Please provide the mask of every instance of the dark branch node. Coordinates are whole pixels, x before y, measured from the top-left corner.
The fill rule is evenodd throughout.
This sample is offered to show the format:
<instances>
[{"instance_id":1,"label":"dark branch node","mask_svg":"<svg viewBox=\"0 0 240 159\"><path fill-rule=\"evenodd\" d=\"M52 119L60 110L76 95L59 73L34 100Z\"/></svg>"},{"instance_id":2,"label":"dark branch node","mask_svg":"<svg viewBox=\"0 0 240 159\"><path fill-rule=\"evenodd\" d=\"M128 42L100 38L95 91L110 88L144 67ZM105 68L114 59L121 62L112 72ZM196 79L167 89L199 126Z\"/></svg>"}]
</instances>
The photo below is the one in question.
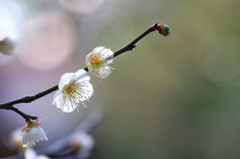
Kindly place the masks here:
<instances>
[{"instance_id":1,"label":"dark branch node","mask_svg":"<svg viewBox=\"0 0 240 159\"><path fill-rule=\"evenodd\" d=\"M36 97L34 96L26 96L25 98L24 96L24 100L26 103L30 103L35 100L36 100Z\"/></svg>"}]
</instances>

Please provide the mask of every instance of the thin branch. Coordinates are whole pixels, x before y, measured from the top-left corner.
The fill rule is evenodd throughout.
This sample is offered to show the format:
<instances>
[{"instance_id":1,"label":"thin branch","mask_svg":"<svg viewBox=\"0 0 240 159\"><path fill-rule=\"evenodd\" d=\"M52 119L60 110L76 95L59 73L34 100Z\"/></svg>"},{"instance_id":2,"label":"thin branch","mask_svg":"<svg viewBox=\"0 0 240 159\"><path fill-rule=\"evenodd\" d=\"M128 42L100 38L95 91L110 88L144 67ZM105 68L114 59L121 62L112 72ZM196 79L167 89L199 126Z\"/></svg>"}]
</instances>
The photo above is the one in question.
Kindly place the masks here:
<instances>
[{"instance_id":1,"label":"thin branch","mask_svg":"<svg viewBox=\"0 0 240 159\"><path fill-rule=\"evenodd\" d=\"M36 119L38 118L33 116L27 115L25 114L14 107L13 106L13 105L21 103L30 103L33 101L34 101L55 91L58 90L58 85L57 85L48 89L33 96L28 96L12 101L6 103L0 104L0 109L14 110L12 111L14 111L26 119L28 117L32 119ZM170 28L166 25L156 23L150 27L145 31L141 34L135 39L124 47L115 52L114 53L114 57L115 57L127 51L131 51L132 49L136 47L136 45L135 44L144 37L150 33L156 30L161 34L164 36L166 36L170 34ZM86 67L83 69L88 72L88 68Z\"/></svg>"},{"instance_id":2,"label":"thin branch","mask_svg":"<svg viewBox=\"0 0 240 159\"><path fill-rule=\"evenodd\" d=\"M144 32L131 42L124 47L120 49L114 53L114 57L115 57L127 51L131 51L132 49L136 47L136 46L135 44L144 37L150 33L154 31L155 31L155 27L153 27L157 24L155 24L153 25Z\"/></svg>"},{"instance_id":3,"label":"thin branch","mask_svg":"<svg viewBox=\"0 0 240 159\"><path fill-rule=\"evenodd\" d=\"M35 120L39 117L29 115L22 112L16 108L12 106L12 107L9 108L9 110L12 110L20 115L26 120L33 119L31 120Z\"/></svg>"},{"instance_id":4,"label":"thin branch","mask_svg":"<svg viewBox=\"0 0 240 159\"><path fill-rule=\"evenodd\" d=\"M33 96L27 96L13 101L6 103L4 103L0 105L0 109L8 109L14 105L16 104L23 103L31 103L31 102L40 98L44 96L57 90L58 89L58 85L56 85L49 89L39 93Z\"/></svg>"},{"instance_id":5,"label":"thin branch","mask_svg":"<svg viewBox=\"0 0 240 159\"><path fill-rule=\"evenodd\" d=\"M150 33L156 30L158 30L160 34L162 34L164 36L168 36L170 34L170 30L169 26L162 24L155 23L155 24L150 27L145 31L141 34L135 39L124 47L120 49L114 53L114 57L115 57L127 51L131 51L132 49L136 47L136 45L135 44L144 37Z\"/></svg>"},{"instance_id":6,"label":"thin branch","mask_svg":"<svg viewBox=\"0 0 240 159\"><path fill-rule=\"evenodd\" d=\"M12 110L13 111L20 115L26 120L30 119L34 120L38 118L39 117L29 115L24 113L16 108L12 106L15 104L24 103L31 103L31 102L40 98L52 92L57 90L58 89L58 85L57 85L45 91L39 93L33 96L27 96L10 102L6 103L0 105L0 109Z\"/></svg>"}]
</instances>

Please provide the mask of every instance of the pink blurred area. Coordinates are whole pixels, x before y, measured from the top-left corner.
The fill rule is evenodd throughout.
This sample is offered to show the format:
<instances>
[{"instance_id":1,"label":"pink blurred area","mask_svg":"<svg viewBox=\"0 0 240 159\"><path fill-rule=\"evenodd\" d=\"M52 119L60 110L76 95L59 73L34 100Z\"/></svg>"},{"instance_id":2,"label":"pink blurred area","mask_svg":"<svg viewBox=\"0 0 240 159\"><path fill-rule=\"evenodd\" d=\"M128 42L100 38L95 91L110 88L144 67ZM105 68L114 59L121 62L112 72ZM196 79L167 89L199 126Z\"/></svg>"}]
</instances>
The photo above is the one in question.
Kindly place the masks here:
<instances>
[{"instance_id":1,"label":"pink blurred area","mask_svg":"<svg viewBox=\"0 0 240 159\"><path fill-rule=\"evenodd\" d=\"M51 87L58 84L60 77L67 72L76 72L77 70L85 67L85 57L87 53L91 52L94 46L90 48L84 47L81 41L85 41L80 30L81 24L85 16L85 11L80 14L76 12L76 15L69 14L65 7L69 3L63 2L59 2L53 3L45 1L37 1L33 2L29 1L22 2L11 0L12 1L1 2L1 11L0 18L6 21L0 26L0 36L15 35L18 39L15 50L14 55L8 56L0 55L0 64L1 80L0 85L1 103L20 98L29 95L34 95ZM46 131L50 141L42 143L36 146L36 149L45 147L66 136L74 130L86 117L94 108L94 101L85 103L89 108L83 108L81 112L70 114L64 113L59 109L52 105L53 93L30 104L20 104L15 106L25 113L37 116L43 120L42 126ZM11 111L5 110L1 110L0 115L0 120L5 122L0 122L1 129L0 134L1 145L0 152L0 157L8 156L17 152L6 151L6 148L11 147L9 139L9 135L12 131L25 125L24 118ZM88 5L94 4L86 1L81 3L87 3L84 8L88 8ZM89 41L89 47L93 43ZM49 5L52 8L46 9ZM69 12L72 9L68 7ZM76 11L77 6L74 5ZM97 9L98 6L93 7Z\"/></svg>"}]
</instances>

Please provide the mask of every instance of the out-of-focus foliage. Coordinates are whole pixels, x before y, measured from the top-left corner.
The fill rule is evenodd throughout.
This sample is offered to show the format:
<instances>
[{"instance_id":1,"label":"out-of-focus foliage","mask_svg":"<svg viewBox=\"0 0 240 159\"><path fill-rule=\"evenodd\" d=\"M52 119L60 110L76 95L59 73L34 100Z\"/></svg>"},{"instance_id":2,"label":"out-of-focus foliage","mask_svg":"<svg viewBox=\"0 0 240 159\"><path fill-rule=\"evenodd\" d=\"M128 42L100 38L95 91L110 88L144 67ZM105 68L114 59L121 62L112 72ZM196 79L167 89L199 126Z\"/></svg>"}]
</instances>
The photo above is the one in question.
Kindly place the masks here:
<instances>
[{"instance_id":1,"label":"out-of-focus foliage","mask_svg":"<svg viewBox=\"0 0 240 159\"><path fill-rule=\"evenodd\" d=\"M88 109L83 108L80 113L72 116L63 114L51 105L52 95L48 96L29 105L20 104L19 108L39 116L45 119L45 126L50 142L42 145L48 144L69 133L84 118L86 113L94 107L104 106L105 114L104 122L93 132L97 146L91 158L106 159L160 159L236 159L240 158L240 40L239 1L235 0L212 1L204 0L199 1L181 0L177 1L171 0L113 0L46 1L37 1L25 0L20 3L16 1L11 1L20 9L15 9L17 13L7 5L13 16L7 18L12 24L12 32L20 28L19 33L20 45L14 57L0 56L0 69L1 77L0 90L1 96L0 101L5 102L22 96L26 94L31 95L57 84L60 76L66 72L73 72L85 66L85 56L96 46L105 46L113 50L117 50L129 42L148 27L156 22L167 24L171 27L171 35L164 37L155 32L149 35L138 43L134 50L117 57L113 65L115 69L109 77L103 80L99 80L93 77L92 80L95 85L95 95L88 104ZM11 130L22 125L24 121L14 113L6 111L0 111L0 117L1 135L2 143L6 143L5 139ZM69 129L62 130L66 124ZM0 13L0 17L8 15ZM0 155L5 151L1 148Z\"/></svg>"}]
</instances>

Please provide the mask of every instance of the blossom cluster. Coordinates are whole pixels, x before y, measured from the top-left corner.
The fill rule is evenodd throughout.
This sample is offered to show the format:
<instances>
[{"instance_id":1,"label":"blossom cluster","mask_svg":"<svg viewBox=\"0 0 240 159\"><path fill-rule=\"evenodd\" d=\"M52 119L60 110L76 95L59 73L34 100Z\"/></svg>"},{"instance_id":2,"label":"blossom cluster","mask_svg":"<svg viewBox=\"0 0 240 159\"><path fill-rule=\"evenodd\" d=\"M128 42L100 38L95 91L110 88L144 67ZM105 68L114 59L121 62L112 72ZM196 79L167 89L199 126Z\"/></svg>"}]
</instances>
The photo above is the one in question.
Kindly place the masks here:
<instances>
[{"instance_id":1,"label":"blossom cluster","mask_svg":"<svg viewBox=\"0 0 240 159\"><path fill-rule=\"evenodd\" d=\"M87 106L83 103L87 100L92 96L94 91L91 83L90 82L90 77L86 70L88 70L90 74L94 75L99 78L106 78L111 72L111 68L108 64L113 63L114 53L109 49L104 48L106 47L98 46L90 53L86 57L86 63L87 69L81 69L74 73L65 73L60 79L58 86L58 90L55 94L53 98L52 104L63 111L63 112L70 113L75 111L79 111L81 105ZM40 126L41 121L39 120L34 121L30 120L27 120L27 125L22 128L22 145L25 147L31 147L35 146L35 143L44 140L48 140L45 132ZM72 142L72 145L79 145L75 143L77 142ZM83 143L87 141L92 142L91 140L84 140Z\"/></svg>"},{"instance_id":2,"label":"blossom cluster","mask_svg":"<svg viewBox=\"0 0 240 159\"><path fill-rule=\"evenodd\" d=\"M7 103L2 104L2 109L12 110L19 114L25 119L27 124L20 131L19 129L15 131L11 134L11 143L14 148L18 148L20 150L24 150L24 157L27 159L47 159L51 157L51 153L47 156L39 154L30 148L36 145L36 142L48 140L46 133L43 128L40 127L41 121L37 117L26 114L13 107L12 103L16 104L19 103L28 103L41 97L54 91L58 89L53 98L52 104L54 105L62 111L68 113L74 112L78 112L82 105L86 107L84 102L90 99L94 92L93 86L90 82L90 76L87 74L89 73L99 78L105 78L109 76L113 68L108 65L114 62L114 57L119 55L122 53L133 49L138 41L151 32L155 30L160 31L158 32L164 36L168 36L171 30L168 25L160 24L156 23L130 43L123 48L119 50L114 53L109 49L102 46L99 46L93 49L93 51L88 54L85 59L86 65L85 69L80 69L75 72L67 73L63 74L61 77L58 85L36 95L37 96L26 97ZM68 137L68 148L70 148L70 151L65 151L66 146L61 154L61 155L65 155L64 153L72 152L76 153L77 151L78 158L87 158L94 146L94 141L91 135L86 132L82 131L78 131ZM16 38L12 37L5 37L0 39L0 53L7 55L12 55L18 42Z\"/></svg>"},{"instance_id":3,"label":"blossom cluster","mask_svg":"<svg viewBox=\"0 0 240 159\"><path fill-rule=\"evenodd\" d=\"M78 111L82 104L86 107L84 103L84 101L88 100L93 94L93 87L90 82L90 76L88 75L86 70L82 69L81 69L74 73L66 73L62 76L58 85L59 90L58 90L54 96L53 102L52 103L57 106L56 107L61 109L64 112L71 113L69 112ZM111 68L108 64L112 63L113 61L114 54L110 49L106 49L106 48L102 46L98 46L90 53L86 56L86 62L87 70L92 74L99 78L104 78L108 76L111 72Z\"/></svg>"}]
</instances>

